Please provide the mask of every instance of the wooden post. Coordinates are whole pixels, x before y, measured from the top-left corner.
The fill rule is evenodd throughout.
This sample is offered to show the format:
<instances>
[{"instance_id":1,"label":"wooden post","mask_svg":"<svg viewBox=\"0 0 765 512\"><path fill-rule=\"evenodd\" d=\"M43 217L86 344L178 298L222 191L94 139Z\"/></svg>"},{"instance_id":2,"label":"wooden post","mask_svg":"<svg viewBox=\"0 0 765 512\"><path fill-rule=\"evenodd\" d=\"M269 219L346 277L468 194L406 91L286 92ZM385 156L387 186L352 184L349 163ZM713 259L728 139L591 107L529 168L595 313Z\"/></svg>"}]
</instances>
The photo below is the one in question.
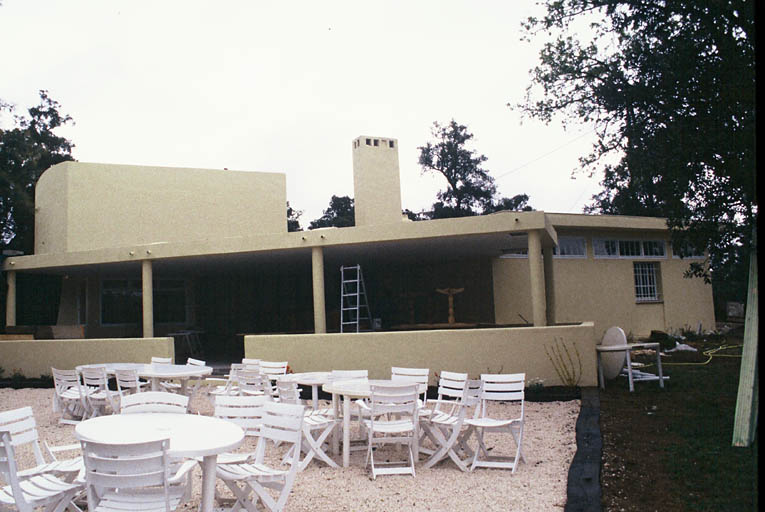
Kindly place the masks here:
<instances>
[{"instance_id":1,"label":"wooden post","mask_svg":"<svg viewBox=\"0 0 765 512\"><path fill-rule=\"evenodd\" d=\"M749 277L744 336L744 342L735 414L732 446L737 447L748 447L752 443L757 428L758 406L758 368L757 363L758 341L758 290L756 236L752 238L755 249L751 251L750 260Z\"/></svg>"}]
</instances>

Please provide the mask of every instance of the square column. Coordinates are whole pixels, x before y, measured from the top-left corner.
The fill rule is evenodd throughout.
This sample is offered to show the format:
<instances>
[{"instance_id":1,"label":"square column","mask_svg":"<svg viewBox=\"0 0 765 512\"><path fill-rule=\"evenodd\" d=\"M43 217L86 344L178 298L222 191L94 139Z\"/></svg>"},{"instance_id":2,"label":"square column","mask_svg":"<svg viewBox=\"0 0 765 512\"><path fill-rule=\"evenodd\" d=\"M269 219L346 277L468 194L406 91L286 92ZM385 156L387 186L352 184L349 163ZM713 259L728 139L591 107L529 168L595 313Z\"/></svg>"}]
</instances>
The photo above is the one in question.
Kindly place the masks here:
<instances>
[{"instance_id":1,"label":"square column","mask_svg":"<svg viewBox=\"0 0 765 512\"><path fill-rule=\"evenodd\" d=\"M530 277L532 308L533 326L547 326L545 282L544 267L542 258L541 235L541 230L532 230L528 232L528 256Z\"/></svg>"},{"instance_id":2,"label":"square column","mask_svg":"<svg viewBox=\"0 0 765 512\"><path fill-rule=\"evenodd\" d=\"M323 247L312 247L312 273L313 295L314 325L315 333L326 333L325 293L324 274Z\"/></svg>"},{"instance_id":3,"label":"square column","mask_svg":"<svg viewBox=\"0 0 765 512\"><path fill-rule=\"evenodd\" d=\"M143 325L143 338L150 338L154 336L153 321L153 275L152 264L150 260L142 260L142 303Z\"/></svg>"}]
</instances>

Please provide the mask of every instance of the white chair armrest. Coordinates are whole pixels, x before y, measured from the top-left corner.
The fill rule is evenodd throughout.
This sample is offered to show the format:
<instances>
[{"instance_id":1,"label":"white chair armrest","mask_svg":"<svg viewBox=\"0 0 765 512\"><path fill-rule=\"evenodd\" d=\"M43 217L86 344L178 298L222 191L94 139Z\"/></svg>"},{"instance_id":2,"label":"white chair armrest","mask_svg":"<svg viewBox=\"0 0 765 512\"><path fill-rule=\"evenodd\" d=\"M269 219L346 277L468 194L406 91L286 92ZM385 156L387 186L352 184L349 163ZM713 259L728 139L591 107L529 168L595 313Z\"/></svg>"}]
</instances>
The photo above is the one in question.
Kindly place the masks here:
<instances>
[{"instance_id":1,"label":"white chair armrest","mask_svg":"<svg viewBox=\"0 0 765 512\"><path fill-rule=\"evenodd\" d=\"M82 446L78 443L74 443L65 445L52 446L46 441L43 443L47 453L52 460L57 460L55 453L67 451L73 451L80 452Z\"/></svg>"},{"instance_id":2,"label":"white chair armrest","mask_svg":"<svg viewBox=\"0 0 765 512\"><path fill-rule=\"evenodd\" d=\"M180 483L183 478L185 478L186 474L197 465L197 460L187 460L182 463L174 475L168 479L168 483L172 485Z\"/></svg>"}]
</instances>

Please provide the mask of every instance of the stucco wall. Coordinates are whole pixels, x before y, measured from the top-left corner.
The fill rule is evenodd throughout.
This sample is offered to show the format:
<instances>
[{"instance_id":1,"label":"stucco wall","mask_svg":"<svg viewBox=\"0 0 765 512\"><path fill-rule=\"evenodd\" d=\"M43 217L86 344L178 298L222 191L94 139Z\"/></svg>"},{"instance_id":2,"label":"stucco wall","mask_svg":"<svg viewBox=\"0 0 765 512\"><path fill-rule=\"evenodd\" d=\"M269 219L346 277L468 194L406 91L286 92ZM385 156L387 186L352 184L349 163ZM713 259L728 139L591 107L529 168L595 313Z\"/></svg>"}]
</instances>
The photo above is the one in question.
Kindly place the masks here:
<instances>
[{"instance_id":1,"label":"stucco wall","mask_svg":"<svg viewBox=\"0 0 765 512\"><path fill-rule=\"evenodd\" d=\"M287 360L294 372L317 371L329 371L333 369L368 369L370 378L389 378L391 366L420 367L430 368L431 386L437 382L435 373L443 370L465 372L476 378L482 373L504 373L525 372L527 380L540 377L548 387L562 384L545 350L545 345L550 351L557 340L566 344L578 369L574 346L581 357L582 371L581 386L596 386L597 380L595 342L592 322L574 326L449 330L296 335L252 335L244 337L245 357L269 360Z\"/></svg>"},{"instance_id":2,"label":"stucco wall","mask_svg":"<svg viewBox=\"0 0 765 512\"><path fill-rule=\"evenodd\" d=\"M161 242L178 242L286 232L286 177L282 174L270 173L65 162L51 167L38 180L35 201L37 211L35 219L35 254L70 252Z\"/></svg>"},{"instance_id":3,"label":"stucco wall","mask_svg":"<svg viewBox=\"0 0 765 512\"><path fill-rule=\"evenodd\" d=\"M557 323L593 321L595 334L598 340L609 327L618 326L635 336L646 336L653 330L673 330L688 326L696 329L700 322L705 330L714 328L714 311L711 285L705 284L702 279L682 277L690 261L673 258L666 232L611 230L566 230L556 226L559 236L580 236L586 238L587 258L553 258L555 289L555 318ZM520 321L519 313L529 320L531 301L529 287L527 258L494 259L495 315L497 323L512 323ZM592 238L637 239L666 239L667 256L661 258L593 258ZM634 261L651 261L659 263L659 280L663 301L655 303L639 303L635 301Z\"/></svg>"},{"instance_id":4,"label":"stucco wall","mask_svg":"<svg viewBox=\"0 0 765 512\"><path fill-rule=\"evenodd\" d=\"M174 358L174 341L172 337L157 338L84 339L52 340L8 340L0 341L0 364L6 377L18 371L27 377L37 378L41 375L52 375L51 368L72 369L79 365L97 363L130 362L149 363L152 356Z\"/></svg>"}]
</instances>

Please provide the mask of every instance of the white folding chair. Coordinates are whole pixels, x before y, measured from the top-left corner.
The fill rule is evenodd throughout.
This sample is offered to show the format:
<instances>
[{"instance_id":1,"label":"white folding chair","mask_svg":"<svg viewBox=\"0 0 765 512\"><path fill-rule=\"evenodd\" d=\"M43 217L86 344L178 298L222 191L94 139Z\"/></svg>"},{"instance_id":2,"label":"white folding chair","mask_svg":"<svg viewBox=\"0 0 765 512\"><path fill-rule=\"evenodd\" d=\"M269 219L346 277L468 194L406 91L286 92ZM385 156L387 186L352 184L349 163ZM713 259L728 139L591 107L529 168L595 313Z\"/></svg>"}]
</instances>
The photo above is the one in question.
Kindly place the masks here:
<instances>
[{"instance_id":1,"label":"white folding chair","mask_svg":"<svg viewBox=\"0 0 765 512\"><path fill-rule=\"evenodd\" d=\"M288 363L287 361L270 361L260 360L260 372L268 377L272 388L272 394L274 398L278 398L278 393L276 387L276 379L281 376L286 375L287 371Z\"/></svg>"},{"instance_id":2,"label":"white folding chair","mask_svg":"<svg viewBox=\"0 0 765 512\"><path fill-rule=\"evenodd\" d=\"M196 378L192 377L187 379L187 383L185 389L185 393L191 400L194 397L203 378ZM179 393L183 390L182 384L172 380L160 382L160 386L166 391L170 392ZM206 366L206 361L201 360L189 357L187 360L186 365L195 366Z\"/></svg>"},{"instance_id":3,"label":"white folding chair","mask_svg":"<svg viewBox=\"0 0 765 512\"><path fill-rule=\"evenodd\" d=\"M425 406L418 411L419 416L421 420L427 418L435 413L442 413L453 415L457 410L458 405L463 395L466 381L468 380L468 374L448 371L442 371L439 377L438 390L436 399L430 399L426 401ZM433 451L428 448L422 446L422 440L427 431L423 430L421 433L420 446L420 452L424 453L428 455L432 455Z\"/></svg>"},{"instance_id":4,"label":"white folding chair","mask_svg":"<svg viewBox=\"0 0 765 512\"><path fill-rule=\"evenodd\" d=\"M82 468L82 458L78 456L74 458L58 460L55 453L74 451L79 452L79 444L56 446L50 446L46 441L44 445L47 461L40 444L39 436L32 408L29 406L0 412L0 429L9 432L11 444L14 449L23 446L33 452L35 461L35 466L28 468L16 468L17 474L23 478L38 474L49 473L62 477L66 481L72 481Z\"/></svg>"},{"instance_id":5,"label":"white folding chair","mask_svg":"<svg viewBox=\"0 0 765 512\"><path fill-rule=\"evenodd\" d=\"M304 470L315 456L331 467L335 468L340 467L327 455L324 445L328 443L328 438L336 426L335 420L307 407L304 416L302 450L306 456L299 462L299 471ZM276 383L280 403L289 403L302 405L299 396L299 391L297 383L293 381L278 379ZM292 455L289 451L284 457L285 462Z\"/></svg>"},{"instance_id":6,"label":"white folding chair","mask_svg":"<svg viewBox=\"0 0 765 512\"><path fill-rule=\"evenodd\" d=\"M118 392L120 396L120 401L125 396L143 391L143 388L149 384L149 382L141 381L136 370L132 368L130 369L119 369L115 370L115 379L117 384Z\"/></svg>"},{"instance_id":7,"label":"white folding chair","mask_svg":"<svg viewBox=\"0 0 765 512\"><path fill-rule=\"evenodd\" d=\"M298 472L304 413L304 407L300 405L271 402L265 402L262 407L262 422L256 450L251 460L246 462L230 463L217 463L217 476L234 494L237 500L232 510L246 509L254 512L259 501L265 508L273 512L285 510L284 509ZM265 463L267 441L286 443L294 455L287 461L289 465L288 469L275 469ZM274 497L269 490L277 492Z\"/></svg>"},{"instance_id":8,"label":"white folding chair","mask_svg":"<svg viewBox=\"0 0 765 512\"><path fill-rule=\"evenodd\" d=\"M240 396L220 395L215 397L214 410L213 416L235 423L242 428L246 436L255 437L260 434L264 404L270 400L265 395L257 396ZM246 453L227 452L219 455L217 459L218 463L229 463L244 462L248 460L252 454Z\"/></svg>"},{"instance_id":9,"label":"white folding chair","mask_svg":"<svg viewBox=\"0 0 765 512\"><path fill-rule=\"evenodd\" d=\"M475 453L470 467L471 471L478 467L500 468L511 469L514 474L519 460L525 462L522 450L522 441L524 425L524 400L525 372L515 374L482 374L483 388L480 399L480 414L475 418L469 419L465 422L476 435L478 442L478 448ZM498 433L511 434L516 446L515 455L498 455L496 450L486 447L485 433ZM490 408L490 403L496 410L498 402L503 402L505 409L510 406L511 412L506 411L499 415L492 415Z\"/></svg>"},{"instance_id":10,"label":"white folding chair","mask_svg":"<svg viewBox=\"0 0 765 512\"><path fill-rule=\"evenodd\" d=\"M208 384L208 395L210 395L214 403L215 397L224 395L229 396L239 395L239 391L237 381L237 377L238 371L245 367L243 363L232 363L228 374L225 379L209 377L206 380ZM210 383L216 386L209 390Z\"/></svg>"},{"instance_id":11,"label":"white folding chair","mask_svg":"<svg viewBox=\"0 0 765 512\"><path fill-rule=\"evenodd\" d=\"M39 507L43 507L47 510L59 512L70 506L75 510L80 510L73 502L76 495L82 491L83 487L82 483L73 483L64 481L57 477L51 472L45 472L23 477L18 470L16 460L12 433L0 426L0 474L8 484L0 488L0 507L23 512L32 512Z\"/></svg>"},{"instance_id":12,"label":"white folding chair","mask_svg":"<svg viewBox=\"0 0 765 512\"><path fill-rule=\"evenodd\" d=\"M253 370L255 369L260 370L261 359L249 358L243 358L241 363L243 366Z\"/></svg>"},{"instance_id":13,"label":"white folding chair","mask_svg":"<svg viewBox=\"0 0 765 512\"><path fill-rule=\"evenodd\" d=\"M479 402L483 383L479 380L467 380L463 389L463 393L456 407L449 412L436 411L429 416L422 419L420 423L424 436L430 439L436 447L433 453L423 466L429 468L449 456L462 472L469 470L468 464L470 458L474 453L467 445L463 436L467 432L465 423ZM464 455L460 457L460 449Z\"/></svg>"},{"instance_id":14,"label":"white folding chair","mask_svg":"<svg viewBox=\"0 0 765 512\"><path fill-rule=\"evenodd\" d=\"M84 366L80 371L82 379L81 386L81 394L85 399L87 406L87 417L94 417L105 413L107 408L110 408L113 413L119 411L119 393L109 389L106 371L104 366Z\"/></svg>"},{"instance_id":15,"label":"white folding chair","mask_svg":"<svg viewBox=\"0 0 765 512\"><path fill-rule=\"evenodd\" d=\"M172 357L164 357L152 356L150 362L153 364L173 364L173 362Z\"/></svg>"},{"instance_id":16,"label":"white folding chair","mask_svg":"<svg viewBox=\"0 0 765 512\"><path fill-rule=\"evenodd\" d=\"M370 464L373 480L379 474L410 474L415 477L414 459L417 452L418 434L417 408L418 394L418 384L403 383L399 384L370 385L370 403L371 411L369 419L364 420L368 436L368 442L366 464ZM407 446L408 461L379 462L375 463L375 447L386 444L398 444Z\"/></svg>"},{"instance_id":17,"label":"white folding chair","mask_svg":"<svg viewBox=\"0 0 765 512\"><path fill-rule=\"evenodd\" d=\"M115 445L81 440L85 469L85 477L89 512L138 511L173 511L179 506L187 492L188 480L186 476L197 463L192 460L177 464L168 456L169 439L164 439L145 442L119 444Z\"/></svg>"},{"instance_id":18,"label":"white folding chair","mask_svg":"<svg viewBox=\"0 0 765 512\"><path fill-rule=\"evenodd\" d=\"M167 392L159 391L147 391L140 393L136 393L122 397L121 406L121 414L146 413L175 413L184 414L188 412L189 398L188 396Z\"/></svg>"},{"instance_id":19,"label":"white folding chair","mask_svg":"<svg viewBox=\"0 0 765 512\"><path fill-rule=\"evenodd\" d=\"M425 368L391 367L391 380L395 381L412 382L424 385L426 389L421 394L420 402L418 404L420 408L426 407L425 406L427 395L427 386L429 383L429 374L430 370Z\"/></svg>"},{"instance_id":20,"label":"white folding chair","mask_svg":"<svg viewBox=\"0 0 765 512\"><path fill-rule=\"evenodd\" d=\"M273 399L271 385L267 376L250 367L246 367L237 371L237 383L240 395L259 396L263 395Z\"/></svg>"},{"instance_id":21,"label":"white folding chair","mask_svg":"<svg viewBox=\"0 0 765 512\"><path fill-rule=\"evenodd\" d=\"M76 424L82 419L86 412L87 406L80 394L80 377L76 370L64 370L51 368L54 381L54 400L53 405L54 411L63 413L58 423L65 424Z\"/></svg>"}]
</instances>

